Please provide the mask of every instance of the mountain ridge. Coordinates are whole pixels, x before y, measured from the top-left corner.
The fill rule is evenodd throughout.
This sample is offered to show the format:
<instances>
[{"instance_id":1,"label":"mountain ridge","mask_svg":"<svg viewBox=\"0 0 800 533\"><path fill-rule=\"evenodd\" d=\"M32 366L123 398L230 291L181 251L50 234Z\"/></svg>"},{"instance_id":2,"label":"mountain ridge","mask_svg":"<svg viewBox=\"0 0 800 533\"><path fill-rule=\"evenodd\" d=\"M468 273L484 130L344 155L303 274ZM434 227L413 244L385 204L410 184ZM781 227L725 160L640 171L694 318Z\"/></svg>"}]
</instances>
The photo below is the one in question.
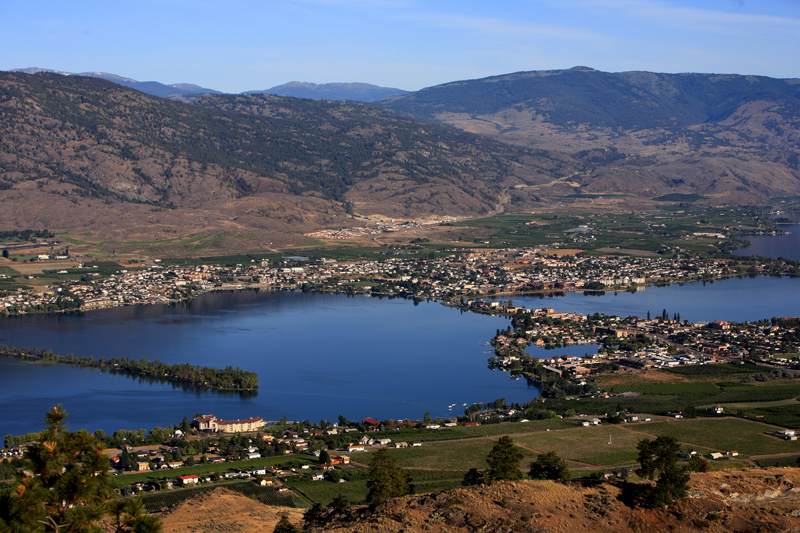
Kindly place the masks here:
<instances>
[{"instance_id":1,"label":"mountain ridge","mask_svg":"<svg viewBox=\"0 0 800 533\"><path fill-rule=\"evenodd\" d=\"M346 101L372 102L409 92L399 89L379 86L361 82L319 84L308 82L293 81L264 90L249 90L238 94L268 94L318 100L324 99ZM164 84L156 81L140 81L110 73L93 71L74 73L37 67L13 69L9 71L30 74L48 73L69 76L83 76L99 78L144 92L151 95L185 102L189 102L204 94L228 94L189 83Z\"/></svg>"}]
</instances>

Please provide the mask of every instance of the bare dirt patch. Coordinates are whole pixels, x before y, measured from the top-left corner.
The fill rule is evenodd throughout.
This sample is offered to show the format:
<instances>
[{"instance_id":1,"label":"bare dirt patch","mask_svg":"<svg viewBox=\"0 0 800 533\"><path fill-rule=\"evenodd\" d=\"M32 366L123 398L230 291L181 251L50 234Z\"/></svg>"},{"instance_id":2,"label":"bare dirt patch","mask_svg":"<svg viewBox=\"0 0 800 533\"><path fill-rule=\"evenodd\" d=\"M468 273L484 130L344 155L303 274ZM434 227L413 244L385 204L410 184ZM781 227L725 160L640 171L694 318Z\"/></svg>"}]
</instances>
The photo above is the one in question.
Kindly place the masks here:
<instances>
[{"instance_id":1,"label":"bare dirt patch","mask_svg":"<svg viewBox=\"0 0 800 533\"><path fill-rule=\"evenodd\" d=\"M165 533L237 532L251 533L271 532L282 516L287 516L292 523L297 523L302 519L303 509L276 507L268 506L225 488L219 488L186 501L163 513L162 517Z\"/></svg>"},{"instance_id":2,"label":"bare dirt patch","mask_svg":"<svg viewBox=\"0 0 800 533\"><path fill-rule=\"evenodd\" d=\"M622 367L618 371L611 373L606 373L595 376L596 381L603 386L619 385L633 383L641 383L642 381L655 382L668 382L673 383L686 382L691 381L682 376L666 372L662 372L651 370L639 370Z\"/></svg>"}]
</instances>

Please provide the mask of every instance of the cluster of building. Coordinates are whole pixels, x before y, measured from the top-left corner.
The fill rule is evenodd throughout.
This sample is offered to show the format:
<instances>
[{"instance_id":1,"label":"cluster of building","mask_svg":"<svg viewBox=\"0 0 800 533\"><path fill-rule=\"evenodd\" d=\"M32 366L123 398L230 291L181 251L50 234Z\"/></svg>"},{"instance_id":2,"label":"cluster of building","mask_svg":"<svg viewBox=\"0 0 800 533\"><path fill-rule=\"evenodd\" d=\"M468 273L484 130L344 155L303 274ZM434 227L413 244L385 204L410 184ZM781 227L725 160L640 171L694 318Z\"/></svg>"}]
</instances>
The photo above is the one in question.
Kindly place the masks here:
<instances>
[{"instance_id":1,"label":"cluster of building","mask_svg":"<svg viewBox=\"0 0 800 533\"><path fill-rule=\"evenodd\" d=\"M509 370L520 370L527 355L523 350L530 345L542 348L590 344L607 346L597 353L580 357L565 355L543 359L542 363L546 369L579 382L590 374L595 364L611 362L638 369L675 367L682 365L698 365L729 361L736 358L764 354L759 360L763 364L778 367L798 368L798 360L775 355L800 353L800 333L792 320L786 323L753 322L733 323L723 321L694 323L672 319L624 319L614 316L589 317L581 314L558 312L547 308L530 310L496 301L472 301L467 304L473 308L519 316L520 311L533 319L532 327L499 333L492 341L496 356L489 360L493 367ZM616 341L643 337L650 342L636 343L637 350L626 350Z\"/></svg>"},{"instance_id":2,"label":"cluster of building","mask_svg":"<svg viewBox=\"0 0 800 533\"><path fill-rule=\"evenodd\" d=\"M479 250L458 248L448 251L445 257L422 258L394 256L408 250L388 250L386 259L339 262L330 260L310 261L305 258L287 258L282 264L265 261L228 267L209 265L186 267L164 266L157 260L145 263L144 268L119 271L105 278L89 270L78 280L69 280L40 292L20 289L0 298L0 310L12 315L41 311L44 305L77 298L82 310L119 305L169 303L186 299L205 291L257 287L279 290L308 289L335 292L358 293L431 299L451 302L488 295L516 293L614 289L619 290L643 289L647 284L664 284L740 274L743 270L727 260L711 260L694 257L642 257L612 256L593 258L569 256L555 257L540 249L495 249ZM771 266L757 265L748 269L748 273L767 271Z\"/></svg>"}]
</instances>

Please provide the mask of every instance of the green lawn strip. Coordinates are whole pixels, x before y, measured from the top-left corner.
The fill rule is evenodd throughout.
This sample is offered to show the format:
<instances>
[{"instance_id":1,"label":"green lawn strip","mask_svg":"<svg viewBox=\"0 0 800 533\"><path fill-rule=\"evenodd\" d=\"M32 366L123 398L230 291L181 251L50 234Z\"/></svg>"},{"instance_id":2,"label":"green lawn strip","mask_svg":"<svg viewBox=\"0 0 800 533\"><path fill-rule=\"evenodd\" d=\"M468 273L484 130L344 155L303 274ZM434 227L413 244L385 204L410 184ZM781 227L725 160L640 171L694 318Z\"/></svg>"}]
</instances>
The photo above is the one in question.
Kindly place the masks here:
<instances>
[{"instance_id":1,"label":"green lawn strip","mask_svg":"<svg viewBox=\"0 0 800 533\"><path fill-rule=\"evenodd\" d=\"M193 466L185 466L178 469L162 470L112 476L112 487L119 487L153 480L174 479L184 475L206 475L212 473L220 473L242 471L249 471L253 467L280 465L298 467L304 464L317 465L316 459L310 456L297 455L288 457L267 457L250 460L219 463L201 464Z\"/></svg>"},{"instance_id":2,"label":"green lawn strip","mask_svg":"<svg viewBox=\"0 0 800 533\"><path fill-rule=\"evenodd\" d=\"M674 437L679 441L690 445L706 447L724 452L734 450L745 455L759 455L800 451L800 444L796 441L787 441L764 434L776 430L764 424L740 419L698 419L669 422L656 422L637 426L644 432L659 436L665 435Z\"/></svg>"},{"instance_id":3,"label":"green lawn strip","mask_svg":"<svg viewBox=\"0 0 800 533\"><path fill-rule=\"evenodd\" d=\"M605 424L600 426L580 427L567 430L554 431L519 437L516 442L543 453L554 451L561 457L565 459L600 466L624 464L636 460L637 456L636 445L645 436L639 433L635 433L614 425Z\"/></svg>"}]
</instances>

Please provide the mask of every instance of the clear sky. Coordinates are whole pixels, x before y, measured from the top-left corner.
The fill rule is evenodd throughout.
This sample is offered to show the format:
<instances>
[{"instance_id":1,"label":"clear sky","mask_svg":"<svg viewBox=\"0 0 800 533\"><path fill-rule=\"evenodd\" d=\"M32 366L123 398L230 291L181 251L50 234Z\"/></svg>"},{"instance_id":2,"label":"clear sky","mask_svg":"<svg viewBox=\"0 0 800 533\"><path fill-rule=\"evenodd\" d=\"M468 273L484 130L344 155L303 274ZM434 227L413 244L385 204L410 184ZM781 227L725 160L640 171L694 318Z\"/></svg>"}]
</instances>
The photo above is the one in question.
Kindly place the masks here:
<instances>
[{"instance_id":1,"label":"clear sky","mask_svg":"<svg viewBox=\"0 0 800 533\"><path fill-rule=\"evenodd\" d=\"M781 78L800 78L800 0L391 0L0 0L0 70L39 67L72 72L103 71L143 81L196 84L229 93L265 89L291 81L326 82L362 82L411 90L452 81L530 70L561 69L582 65L605 71L704 72L766 75Z\"/></svg>"}]
</instances>

